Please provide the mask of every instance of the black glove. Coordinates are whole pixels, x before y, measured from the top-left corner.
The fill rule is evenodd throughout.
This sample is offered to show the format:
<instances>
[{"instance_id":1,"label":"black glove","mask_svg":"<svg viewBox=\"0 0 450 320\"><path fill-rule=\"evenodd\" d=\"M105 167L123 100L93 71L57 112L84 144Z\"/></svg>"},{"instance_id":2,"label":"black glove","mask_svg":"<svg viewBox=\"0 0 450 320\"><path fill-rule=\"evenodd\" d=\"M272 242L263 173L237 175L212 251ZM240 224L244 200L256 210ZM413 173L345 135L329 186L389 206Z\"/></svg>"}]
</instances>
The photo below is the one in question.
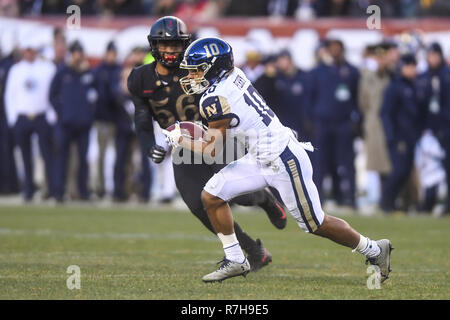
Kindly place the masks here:
<instances>
[{"instance_id":1,"label":"black glove","mask_svg":"<svg viewBox=\"0 0 450 320\"><path fill-rule=\"evenodd\" d=\"M164 159L166 154L166 150L161 146L157 145L155 145L149 150L148 155L152 160L153 162L157 163L161 163Z\"/></svg>"}]
</instances>

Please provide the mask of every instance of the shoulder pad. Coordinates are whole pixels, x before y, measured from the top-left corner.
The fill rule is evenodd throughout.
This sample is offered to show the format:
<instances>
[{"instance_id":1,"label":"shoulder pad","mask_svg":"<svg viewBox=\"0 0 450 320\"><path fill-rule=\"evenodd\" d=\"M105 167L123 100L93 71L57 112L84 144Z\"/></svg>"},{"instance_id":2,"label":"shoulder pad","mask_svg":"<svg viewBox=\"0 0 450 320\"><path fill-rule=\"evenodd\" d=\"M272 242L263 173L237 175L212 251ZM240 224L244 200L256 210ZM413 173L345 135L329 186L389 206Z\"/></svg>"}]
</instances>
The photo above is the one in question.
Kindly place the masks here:
<instances>
[{"instance_id":1,"label":"shoulder pad","mask_svg":"<svg viewBox=\"0 0 450 320\"><path fill-rule=\"evenodd\" d=\"M200 113L203 118L210 122L220 120L229 117L231 112L230 104L226 98L222 96L210 96L206 98L201 102Z\"/></svg>"},{"instance_id":2,"label":"shoulder pad","mask_svg":"<svg viewBox=\"0 0 450 320\"><path fill-rule=\"evenodd\" d=\"M143 94L143 90L147 90L152 89L156 86L156 79L154 70L155 62L150 64L144 65L137 67L133 68L129 76L128 75L127 83L128 89L130 93L136 96L140 96Z\"/></svg>"}]
</instances>

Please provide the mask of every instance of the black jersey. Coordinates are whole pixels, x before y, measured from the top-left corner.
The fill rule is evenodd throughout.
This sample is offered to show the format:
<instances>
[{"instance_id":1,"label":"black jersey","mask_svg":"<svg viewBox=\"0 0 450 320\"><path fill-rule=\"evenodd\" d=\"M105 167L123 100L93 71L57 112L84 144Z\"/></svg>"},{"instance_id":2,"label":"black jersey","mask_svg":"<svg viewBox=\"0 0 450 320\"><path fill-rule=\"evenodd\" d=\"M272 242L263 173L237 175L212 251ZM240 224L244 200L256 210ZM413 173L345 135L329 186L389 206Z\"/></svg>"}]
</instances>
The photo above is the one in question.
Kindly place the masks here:
<instances>
[{"instance_id":1,"label":"black jersey","mask_svg":"<svg viewBox=\"0 0 450 320\"><path fill-rule=\"evenodd\" d=\"M133 97L133 101L135 105L135 120L137 130L145 130L152 118L156 120L161 128L165 129L177 121L192 121L201 120L198 107L199 102L201 95L188 95L183 92L179 83L179 79L187 75L187 70L178 69L172 74L168 76L164 76L158 75L155 68L156 62L134 68L129 76L128 81L128 88Z\"/></svg>"}]
</instances>

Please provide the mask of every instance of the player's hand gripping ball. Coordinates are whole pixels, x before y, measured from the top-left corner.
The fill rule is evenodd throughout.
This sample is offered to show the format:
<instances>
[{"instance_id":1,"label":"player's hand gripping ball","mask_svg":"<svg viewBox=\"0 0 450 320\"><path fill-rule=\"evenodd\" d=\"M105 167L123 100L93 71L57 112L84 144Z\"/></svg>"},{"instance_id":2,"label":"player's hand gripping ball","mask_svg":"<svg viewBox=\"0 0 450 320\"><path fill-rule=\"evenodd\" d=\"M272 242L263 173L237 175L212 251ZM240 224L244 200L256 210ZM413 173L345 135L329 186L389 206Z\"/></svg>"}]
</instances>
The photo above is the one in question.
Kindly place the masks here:
<instances>
[{"instance_id":1,"label":"player's hand gripping ball","mask_svg":"<svg viewBox=\"0 0 450 320\"><path fill-rule=\"evenodd\" d=\"M178 122L172 125L167 128L162 130L166 137L168 144L175 148L179 146L180 138L185 137L189 139L202 141L206 136L206 131L203 125L198 124L193 122L186 121Z\"/></svg>"}]
</instances>

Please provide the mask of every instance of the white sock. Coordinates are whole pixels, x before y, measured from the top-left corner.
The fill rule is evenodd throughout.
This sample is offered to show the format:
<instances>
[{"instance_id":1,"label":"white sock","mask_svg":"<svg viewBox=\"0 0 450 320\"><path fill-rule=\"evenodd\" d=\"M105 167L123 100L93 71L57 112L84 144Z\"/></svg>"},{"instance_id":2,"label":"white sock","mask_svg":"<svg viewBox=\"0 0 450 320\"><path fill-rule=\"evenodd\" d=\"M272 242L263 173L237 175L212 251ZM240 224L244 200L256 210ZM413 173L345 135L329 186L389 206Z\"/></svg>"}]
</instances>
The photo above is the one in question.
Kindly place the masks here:
<instances>
[{"instance_id":1,"label":"white sock","mask_svg":"<svg viewBox=\"0 0 450 320\"><path fill-rule=\"evenodd\" d=\"M224 250L226 258L227 259L234 262L242 263L245 261L245 257L235 234L236 233L233 233L229 235L225 235L221 233L217 234L223 245Z\"/></svg>"},{"instance_id":2,"label":"white sock","mask_svg":"<svg viewBox=\"0 0 450 320\"><path fill-rule=\"evenodd\" d=\"M357 251L362 254L366 256L368 258L372 258L378 256L381 252L380 248L379 247L375 241L363 236L364 235L360 235L360 240L358 246L354 249L351 251Z\"/></svg>"}]
</instances>

